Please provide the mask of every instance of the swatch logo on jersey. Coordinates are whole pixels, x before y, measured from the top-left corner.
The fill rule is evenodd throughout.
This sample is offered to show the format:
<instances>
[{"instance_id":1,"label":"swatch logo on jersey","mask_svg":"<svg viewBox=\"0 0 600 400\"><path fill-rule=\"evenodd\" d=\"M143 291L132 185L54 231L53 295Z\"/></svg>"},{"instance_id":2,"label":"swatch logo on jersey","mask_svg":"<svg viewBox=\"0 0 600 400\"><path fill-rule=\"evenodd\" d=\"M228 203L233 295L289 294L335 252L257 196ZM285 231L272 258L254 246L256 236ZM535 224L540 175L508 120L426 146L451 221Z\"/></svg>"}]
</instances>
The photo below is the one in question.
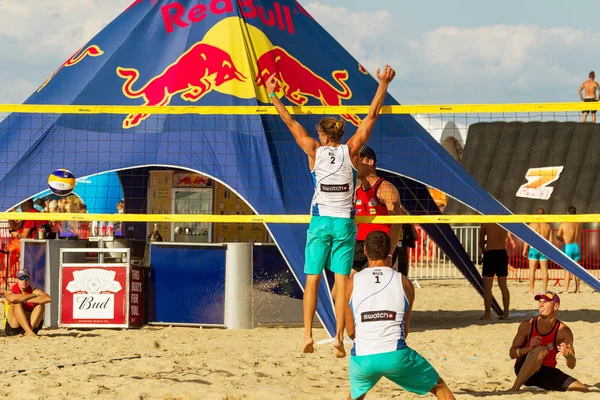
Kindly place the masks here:
<instances>
[{"instance_id":1,"label":"swatch logo on jersey","mask_svg":"<svg viewBox=\"0 0 600 400\"><path fill-rule=\"evenodd\" d=\"M392 311L382 310L380 311L373 311L365 312L361 313L361 322L374 322L379 321L396 320L396 312Z\"/></svg>"},{"instance_id":2,"label":"swatch logo on jersey","mask_svg":"<svg viewBox=\"0 0 600 400\"><path fill-rule=\"evenodd\" d=\"M320 185L322 193L323 192L348 192L349 190L349 184L332 184L328 185L326 184L322 184Z\"/></svg>"}]
</instances>

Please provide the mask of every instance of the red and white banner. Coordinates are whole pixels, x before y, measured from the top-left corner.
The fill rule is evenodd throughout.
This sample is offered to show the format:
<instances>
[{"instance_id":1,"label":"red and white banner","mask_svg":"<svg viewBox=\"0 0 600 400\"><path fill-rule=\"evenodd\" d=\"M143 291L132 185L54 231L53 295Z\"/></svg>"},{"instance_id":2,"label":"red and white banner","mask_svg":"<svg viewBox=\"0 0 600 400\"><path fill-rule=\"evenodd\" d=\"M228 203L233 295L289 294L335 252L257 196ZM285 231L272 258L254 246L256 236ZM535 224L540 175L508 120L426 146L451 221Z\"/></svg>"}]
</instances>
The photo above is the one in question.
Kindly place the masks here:
<instances>
[{"instance_id":1,"label":"red and white banner","mask_svg":"<svg viewBox=\"0 0 600 400\"><path fill-rule=\"evenodd\" d=\"M62 265L61 292L61 325L127 325L126 317L127 295L127 282L128 267L124 266L74 266Z\"/></svg>"}]
</instances>

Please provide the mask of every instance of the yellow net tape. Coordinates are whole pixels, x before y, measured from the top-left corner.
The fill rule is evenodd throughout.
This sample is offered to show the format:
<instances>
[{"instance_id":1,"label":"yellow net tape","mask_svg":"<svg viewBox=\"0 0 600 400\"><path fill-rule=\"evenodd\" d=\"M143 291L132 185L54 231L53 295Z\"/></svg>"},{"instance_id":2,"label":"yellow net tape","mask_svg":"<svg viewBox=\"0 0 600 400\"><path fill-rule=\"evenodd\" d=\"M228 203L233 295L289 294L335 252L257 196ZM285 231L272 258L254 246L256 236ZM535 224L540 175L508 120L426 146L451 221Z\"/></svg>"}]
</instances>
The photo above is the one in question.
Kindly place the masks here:
<instances>
[{"instance_id":1,"label":"yellow net tape","mask_svg":"<svg viewBox=\"0 0 600 400\"><path fill-rule=\"evenodd\" d=\"M192 114L215 115L259 115L278 114L273 106L133 106L91 105L62 105L0 104L0 112L72 114L129 114L142 112L152 114ZM453 114L476 113L517 113L540 112L560 112L592 110L600 110L600 103L566 102L556 103L526 103L502 104L409 105L385 106L381 108L381 114ZM297 115L308 114L334 115L339 114L368 114L369 106L298 106L288 107L289 112Z\"/></svg>"},{"instance_id":2,"label":"yellow net tape","mask_svg":"<svg viewBox=\"0 0 600 400\"><path fill-rule=\"evenodd\" d=\"M271 223L306 224L310 222L311 215L217 215L195 214L94 214L68 213L34 213L0 212L0 220L26 220L69 221L109 221L132 222L166 222L245 223ZM532 215L421 215L417 216L407 215L398 216L356 217L355 222L360 223L381 223L386 224L415 223L419 224L436 223L458 224L477 223L519 223L542 222L600 222L600 214L560 215L534 214Z\"/></svg>"},{"instance_id":3,"label":"yellow net tape","mask_svg":"<svg viewBox=\"0 0 600 400\"><path fill-rule=\"evenodd\" d=\"M0 113L96 114L131 114L141 112L153 114L247 115L273 115L277 113L274 107L266 105L262 106L125 106L103 105L44 105L22 104L0 104ZM151 222L260 223L283 223L306 224L310 222L310 215L235 215L171 214L121 214L117 215L110 214L28 213L26 219L31 220ZM481 113L529 113L578 112L586 110L600 110L600 103L567 102L553 103L476 104L411 105L383 106L380 114L458 114ZM446 223L451 224L555 222L600 222L600 214L562 215L535 215L446 215L357 217L355 222L388 223ZM326 115L349 114L368 114L369 106L299 106L287 107L290 113L297 115L316 114ZM23 219L19 213L9 212L0 212L0 220Z\"/></svg>"}]
</instances>

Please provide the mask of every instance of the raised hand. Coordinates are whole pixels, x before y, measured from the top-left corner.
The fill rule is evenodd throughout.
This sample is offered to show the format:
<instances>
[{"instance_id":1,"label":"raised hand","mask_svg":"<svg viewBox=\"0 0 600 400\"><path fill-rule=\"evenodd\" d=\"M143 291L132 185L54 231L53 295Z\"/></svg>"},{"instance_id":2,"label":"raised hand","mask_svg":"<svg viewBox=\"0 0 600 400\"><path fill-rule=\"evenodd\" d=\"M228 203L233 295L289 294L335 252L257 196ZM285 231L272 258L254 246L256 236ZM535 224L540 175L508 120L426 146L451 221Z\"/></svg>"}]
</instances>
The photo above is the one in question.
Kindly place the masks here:
<instances>
[{"instance_id":1,"label":"raised hand","mask_svg":"<svg viewBox=\"0 0 600 400\"><path fill-rule=\"evenodd\" d=\"M561 343L558 347L557 349L559 353L563 355L566 359L569 355L572 355L573 354L573 350L571 345L565 343Z\"/></svg>"},{"instance_id":2,"label":"raised hand","mask_svg":"<svg viewBox=\"0 0 600 400\"><path fill-rule=\"evenodd\" d=\"M274 73L266 80L265 85L267 91L269 95L275 93L278 84L278 80L275 77L276 74Z\"/></svg>"},{"instance_id":3,"label":"raised hand","mask_svg":"<svg viewBox=\"0 0 600 400\"><path fill-rule=\"evenodd\" d=\"M376 74L376 75L380 82L388 84L394 79L395 75L395 71L390 66L386 64L382 73L379 68L377 69Z\"/></svg>"}]
</instances>

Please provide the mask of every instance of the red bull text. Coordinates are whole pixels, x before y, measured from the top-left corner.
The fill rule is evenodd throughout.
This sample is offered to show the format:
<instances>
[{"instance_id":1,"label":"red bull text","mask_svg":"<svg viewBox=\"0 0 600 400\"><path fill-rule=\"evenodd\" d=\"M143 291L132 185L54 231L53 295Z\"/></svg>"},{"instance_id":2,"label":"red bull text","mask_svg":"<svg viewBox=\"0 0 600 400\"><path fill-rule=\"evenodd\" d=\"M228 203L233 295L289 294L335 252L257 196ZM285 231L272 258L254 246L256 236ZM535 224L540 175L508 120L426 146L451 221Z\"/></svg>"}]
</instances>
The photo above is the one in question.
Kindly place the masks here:
<instances>
[{"instance_id":1,"label":"red bull text","mask_svg":"<svg viewBox=\"0 0 600 400\"><path fill-rule=\"evenodd\" d=\"M187 10L183 4L176 2L172 2L161 7L161 12L166 32L171 34L176 28L186 28L191 24L203 21L209 14L220 15L234 12L233 4L234 0L211 0L209 4L197 4ZM296 10L292 10L287 6L283 6L275 0L271 9L265 9L265 7L255 5L253 0L236 0L239 8L240 16L247 20L258 18L268 26L276 26L281 30L294 35L294 30L292 14L306 13L303 9L300 11Z\"/></svg>"},{"instance_id":2,"label":"red bull text","mask_svg":"<svg viewBox=\"0 0 600 400\"><path fill-rule=\"evenodd\" d=\"M237 69L228 53L219 48L199 41L179 57L174 63L169 66L159 75L151 79L140 89L134 90L133 86L139 77L139 73L137 69L117 67L117 73L120 77L125 79L122 90L125 95L130 98L143 98L146 106L164 106L169 104L172 97L179 93L182 99L187 101L196 102L216 87L232 80L244 81L248 79ZM150 115L148 114L129 114L123 122L123 128L130 128L138 125Z\"/></svg>"},{"instance_id":3,"label":"red bull text","mask_svg":"<svg viewBox=\"0 0 600 400\"><path fill-rule=\"evenodd\" d=\"M332 72L332 76L341 89L334 86L300 62L281 47L275 47L261 56L257 62L259 71L256 77L256 81L259 87L264 85L267 78L274 74L280 83L277 91L283 91L284 96L293 103L301 106L307 103L309 96L319 100L324 106L342 106L342 101L352 98L352 93L346 82L349 73L345 70L337 70ZM360 120L359 116L347 114L341 117L358 127Z\"/></svg>"}]
</instances>

